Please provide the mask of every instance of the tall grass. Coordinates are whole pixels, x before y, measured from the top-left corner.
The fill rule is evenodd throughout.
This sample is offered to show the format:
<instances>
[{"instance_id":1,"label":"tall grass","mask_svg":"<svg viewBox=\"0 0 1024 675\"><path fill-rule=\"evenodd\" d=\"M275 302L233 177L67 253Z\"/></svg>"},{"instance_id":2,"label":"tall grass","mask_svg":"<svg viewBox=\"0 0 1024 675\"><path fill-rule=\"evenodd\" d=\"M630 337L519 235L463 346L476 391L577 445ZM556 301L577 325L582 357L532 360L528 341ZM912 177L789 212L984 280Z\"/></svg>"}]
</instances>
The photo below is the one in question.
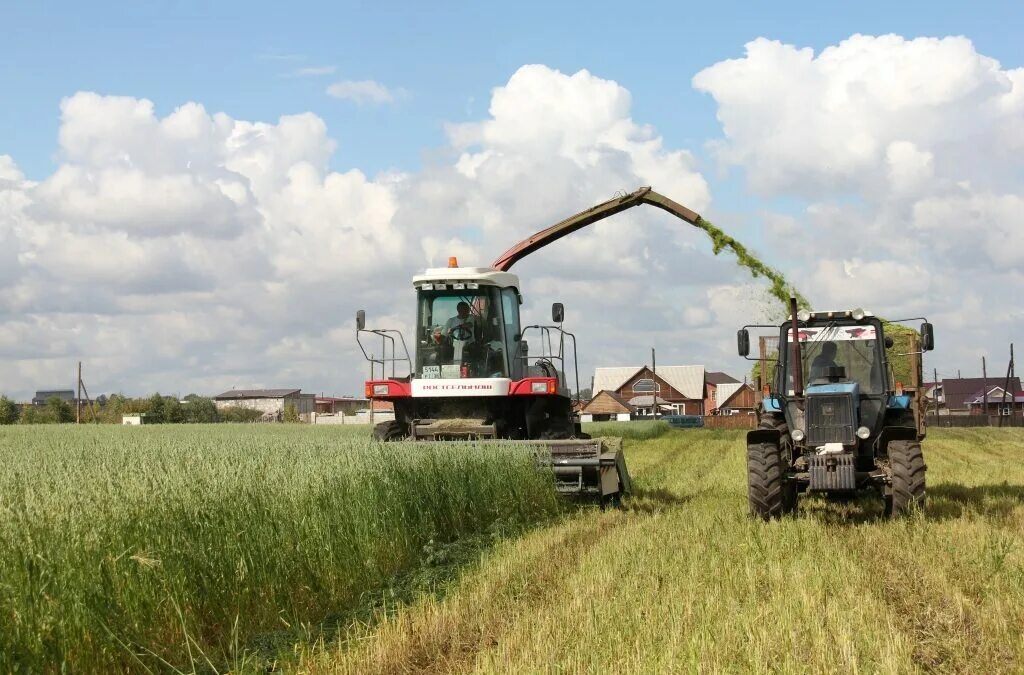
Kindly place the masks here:
<instances>
[{"instance_id":1,"label":"tall grass","mask_svg":"<svg viewBox=\"0 0 1024 675\"><path fill-rule=\"evenodd\" d=\"M220 669L240 663L250 642L273 632L316 623L328 615L358 604L361 595L383 585L393 576L421 564L427 550L463 536L515 528L554 513L559 506L548 476L537 471L529 450L468 445L377 445L350 428L268 427L49 427L0 429L0 671L108 672L117 670Z\"/></svg>"},{"instance_id":2,"label":"tall grass","mask_svg":"<svg viewBox=\"0 0 1024 675\"><path fill-rule=\"evenodd\" d=\"M594 437L617 437L632 440L648 440L657 438L669 432L673 429L667 422L660 420L639 420L626 422L598 422L583 424L584 431Z\"/></svg>"}]
</instances>

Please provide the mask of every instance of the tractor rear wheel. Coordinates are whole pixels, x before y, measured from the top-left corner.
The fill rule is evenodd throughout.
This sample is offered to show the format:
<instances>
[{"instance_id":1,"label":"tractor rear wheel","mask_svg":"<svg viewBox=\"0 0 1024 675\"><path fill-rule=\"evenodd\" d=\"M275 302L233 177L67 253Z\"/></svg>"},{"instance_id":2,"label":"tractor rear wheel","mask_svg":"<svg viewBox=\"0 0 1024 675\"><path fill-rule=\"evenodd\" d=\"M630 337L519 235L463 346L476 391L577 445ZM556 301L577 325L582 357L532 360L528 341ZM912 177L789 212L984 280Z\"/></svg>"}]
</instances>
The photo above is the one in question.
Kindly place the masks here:
<instances>
[{"instance_id":1,"label":"tractor rear wheel","mask_svg":"<svg viewBox=\"0 0 1024 675\"><path fill-rule=\"evenodd\" d=\"M402 440L408 435L402 425L397 421L388 421L376 424L373 431L373 436L376 441L387 442Z\"/></svg>"},{"instance_id":2,"label":"tractor rear wheel","mask_svg":"<svg viewBox=\"0 0 1024 675\"><path fill-rule=\"evenodd\" d=\"M785 465L781 449L777 443L757 443L748 445L747 453L748 483L748 500L751 515L767 520L777 518L794 510L796 506L796 493L795 484L785 480Z\"/></svg>"},{"instance_id":3,"label":"tractor rear wheel","mask_svg":"<svg viewBox=\"0 0 1024 675\"><path fill-rule=\"evenodd\" d=\"M924 506L925 498L925 482L926 468L920 443L915 441L891 441L888 445L888 453L892 484L891 494L886 500L886 515L893 517L900 517Z\"/></svg>"}]
</instances>

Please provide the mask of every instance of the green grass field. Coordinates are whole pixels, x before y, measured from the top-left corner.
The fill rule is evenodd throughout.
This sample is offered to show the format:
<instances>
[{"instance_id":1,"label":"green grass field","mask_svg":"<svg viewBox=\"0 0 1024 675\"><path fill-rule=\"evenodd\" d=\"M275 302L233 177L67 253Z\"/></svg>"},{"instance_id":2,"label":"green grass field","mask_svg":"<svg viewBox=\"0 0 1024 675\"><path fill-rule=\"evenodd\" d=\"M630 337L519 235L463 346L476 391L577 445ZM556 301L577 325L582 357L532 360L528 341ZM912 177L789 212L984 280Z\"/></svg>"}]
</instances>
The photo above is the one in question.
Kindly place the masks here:
<instances>
[{"instance_id":1,"label":"green grass field","mask_svg":"<svg viewBox=\"0 0 1024 675\"><path fill-rule=\"evenodd\" d=\"M559 512L561 506L527 449L435 445L412 448L370 443L367 429L281 425L167 426L143 427L0 427L0 672L222 670L259 666L252 654L319 634L321 623L361 605L364 595L392 586L396 577L436 560L453 541L502 535Z\"/></svg>"},{"instance_id":2,"label":"green grass field","mask_svg":"<svg viewBox=\"0 0 1024 675\"><path fill-rule=\"evenodd\" d=\"M848 502L803 499L798 516L766 524L746 516L744 448L740 432L683 431L633 424L593 429L622 431L637 494L619 511L558 503L526 453L448 446L408 448L370 445L356 430L296 426L1 429L0 443L0 671L258 671L273 663L279 670L313 672L851 672L1020 672L1024 666L1024 434L1019 430L946 430L934 432L925 444L929 501L925 511L903 522L884 520L877 497Z\"/></svg>"},{"instance_id":3,"label":"green grass field","mask_svg":"<svg viewBox=\"0 0 1024 675\"><path fill-rule=\"evenodd\" d=\"M347 639L319 648L306 648L295 667L316 672L906 672L1020 672L1024 667L1024 439L1020 430L951 430L935 432L925 445L929 474L929 506L915 518L893 523L882 518L879 498L837 504L820 498L803 500L799 516L766 524L746 516L744 447L739 432L675 431L654 439L625 442L638 493L624 511L587 510L495 547L441 595L426 596L388 618L349 630Z\"/></svg>"}]
</instances>

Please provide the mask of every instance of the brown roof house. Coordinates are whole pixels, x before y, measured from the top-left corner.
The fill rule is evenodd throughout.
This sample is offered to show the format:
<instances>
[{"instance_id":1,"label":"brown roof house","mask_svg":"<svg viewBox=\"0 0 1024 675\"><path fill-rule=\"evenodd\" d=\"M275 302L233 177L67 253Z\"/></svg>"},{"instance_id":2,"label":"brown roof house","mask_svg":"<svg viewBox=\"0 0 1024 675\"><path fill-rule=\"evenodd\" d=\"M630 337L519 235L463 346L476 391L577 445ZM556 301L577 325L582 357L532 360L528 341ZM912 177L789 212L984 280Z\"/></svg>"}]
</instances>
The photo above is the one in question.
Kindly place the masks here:
<instances>
[{"instance_id":1,"label":"brown roof house","mask_svg":"<svg viewBox=\"0 0 1024 675\"><path fill-rule=\"evenodd\" d=\"M983 392L986 387L1001 386L1005 384L1005 377L994 376L987 378L943 378L940 385L939 394L940 414L961 415L966 415L970 413L970 401ZM1012 377L1010 381L1009 391L1021 392L1021 383L1019 377Z\"/></svg>"},{"instance_id":2,"label":"brown roof house","mask_svg":"<svg viewBox=\"0 0 1024 675\"><path fill-rule=\"evenodd\" d=\"M718 392L721 387L731 385L736 385L740 384L739 380L723 372L711 371L707 371L705 377L704 414L714 414L719 406L719 402L723 400ZM735 391L733 387L730 391Z\"/></svg>"},{"instance_id":3,"label":"brown roof house","mask_svg":"<svg viewBox=\"0 0 1024 675\"><path fill-rule=\"evenodd\" d=\"M595 370L592 390L597 392L608 391L616 394L632 407L638 416L648 416L653 414L655 404L660 414L702 415L704 411L705 371L703 366L659 366L656 373L646 366L634 367L602 367Z\"/></svg>"},{"instance_id":4,"label":"brown roof house","mask_svg":"<svg viewBox=\"0 0 1024 675\"><path fill-rule=\"evenodd\" d=\"M728 383L717 386L716 394L716 405L715 414L721 415L754 414L755 410L756 393L753 387L746 383Z\"/></svg>"},{"instance_id":5,"label":"brown roof house","mask_svg":"<svg viewBox=\"0 0 1024 675\"><path fill-rule=\"evenodd\" d=\"M580 412L582 422L605 421L629 421L636 410L622 396L615 392L604 390L599 392L596 396L584 405Z\"/></svg>"}]
</instances>

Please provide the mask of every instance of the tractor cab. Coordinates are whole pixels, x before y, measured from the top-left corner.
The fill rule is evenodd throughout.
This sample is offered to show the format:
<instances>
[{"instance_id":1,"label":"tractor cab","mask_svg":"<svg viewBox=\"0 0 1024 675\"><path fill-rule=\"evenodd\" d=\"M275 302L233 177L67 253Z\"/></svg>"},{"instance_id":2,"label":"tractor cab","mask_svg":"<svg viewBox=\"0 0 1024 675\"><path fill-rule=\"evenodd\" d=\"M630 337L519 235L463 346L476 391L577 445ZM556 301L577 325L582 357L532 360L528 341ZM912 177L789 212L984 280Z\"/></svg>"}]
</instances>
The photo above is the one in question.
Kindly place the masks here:
<instances>
[{"instance_id":1,"label":"tractor cab","mask_svg":"<svg viewBox=\"0 0 1024 675\"><path fill-rule=\"evenodd\" d=\"M794 337L792 326L787 326L780 336L780 367L776 373L784 379L774 387L786 402L784 413L796 436L805 435L805 442L816 447L829 443L840 443L848 447L877 434L885 410L894 403L894 386L888 365L883 327L878 319L866 312L859 320L849 316L815 318L810 316L796 331L800 345L800 381L805 383L803 407L796 398L794 388L797 377L794 351L790 347ZM778 407L780 401L777 397L772 403Z\"/></svg>"}]
</instances>

